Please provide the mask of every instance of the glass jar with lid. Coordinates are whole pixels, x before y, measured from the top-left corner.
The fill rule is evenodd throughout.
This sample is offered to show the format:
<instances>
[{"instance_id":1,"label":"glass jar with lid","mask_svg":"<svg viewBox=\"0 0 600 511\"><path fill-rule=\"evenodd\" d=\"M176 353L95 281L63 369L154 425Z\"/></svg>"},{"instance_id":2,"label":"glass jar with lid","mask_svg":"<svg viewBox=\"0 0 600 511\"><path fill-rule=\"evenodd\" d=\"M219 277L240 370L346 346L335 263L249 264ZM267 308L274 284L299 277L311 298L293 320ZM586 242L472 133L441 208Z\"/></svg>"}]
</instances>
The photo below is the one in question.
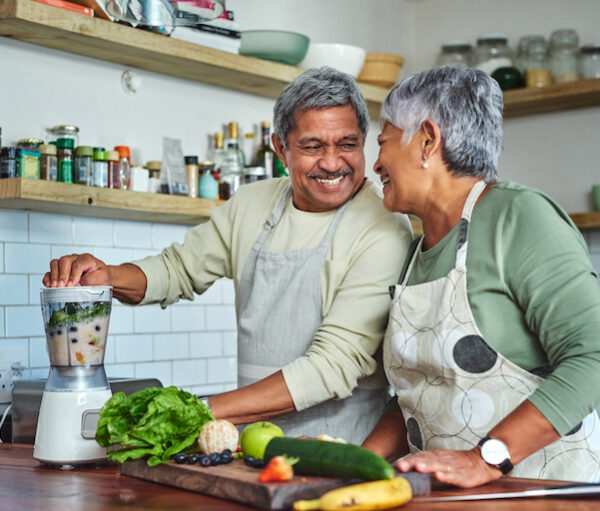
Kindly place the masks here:
<instances>
[{"instance_id":1,"label":"glass jar with lid","mask_svg":"<svg viewBox=\"0 0 600 511\"><path fill-rule=\"evenodd\" d=\"M74 183L91 186L92 182L92 168L93 148L90 146L78 146L75 150L73 178Z\"/></svg>"},{"instance_id":2,"label":"glass jar with lid","mask_svg":"<svg viewBox=\"0 0 600 511\"><path fill-rule=\"evenodd\" d=\"M522 63L525 77L526 87L531 88L543 87L552 84L552 78L549 67L548 50L548 44L542 39L533 39L528 42L523 51Z\"/></svg>"},{"instance_id":3,"label":"glass jar with lid","mask_svg":"<svg viewBox=\"0 0 600 511\"><path fill-rule=\"evenodd\" d=\"M508 38L502 34L484 34L478 37L475 52L475 67L492 75L498 68L513 67L513 61L512 52L508 45Z\"/></svg>"},{"instance_id":4,"label":"glass jar with lid","mask_svg":"<svg viewBox=\"0 0 600 511\"><path fill-rule=\"evenodd\" d=\"M562 83L575 81L579 79L578 67L579 39L577 32L571 29L562 29L552 32L550 39L550 69L555 83Z\"/></svg>"},{"instance_id":5,"label":"glass jar with lid","mask_svg":"<svg viewBox=\"0 0 600 511\"><path fill-rule=\"evenodd\" d=\"M600 43L595 44L591 44L580 47L579 68L581 77L585 79L596 78L600 78Z\"/></svg>"},{"instance_id":6,"label":"glass jar with lid","mask_svg":"<svg viewBox=\"0 0 600 511\"><path fill-rule=\"evenodd\" d=\"M77 147L79 145L79 141L78 137L79 129L77 126L69 125L57 125L47 130L50 135L52 139L57 140L60 138L68 138L73 140L73 147Z\"/></svg>"},{"instance_id":7,"label":"glass jar with lid","mask_svg":"<svg viewBox=\"0 0 600 511\"><path fill-rule=\"evenodd\" d=\"M33 151L38 152L40 144L43 144L43 140L34 138L30 138L26 139L22 139L17 142L17 148L27 151Z\"/></svg>"},{"instance_id":8,"label":"glass jar with lid","mask_svg":"<svg viewBox=\"0 0 600 511\"><path fill-rule=\"evenodd\" d=\"M74 140L70 138L58 138L56 142L57 146L58 160L58 179L60 182L73 183L73 162Z\"/></svg>"},{"instance_id":9,"label":"glass jar with lid","mask_svg":"<svg viewBox=\"0 0 600 511\"><path fill-rule=\"evenodd\" d=\"M541 35L534 34L532 35L528 35L522 36L519 40L517 47L517 52L514 63L517 68L524 74L525 72L524 62L523 62L526 57L526 49L530 42L539 41L546 42L545 38Z\"/></svg>"},{"instance_id":10,"label":"glass jar with lid","mask_svg":"<svg viewBox=\"0 0 600 511\"><path fill-rule=\"evenodd\" d=\"M456 40L448 41L442 44L437 60L437 65L441 66L444 65L448 65L462 67L468 67L472 66L473 60L473 47L468 41Z\"/></svg>"},{"instance_id":11,"label":"glass jar with lid","mask_svg":"<svg viewBox=\"0 0 600 511\"><path fill-rule=\"evenodd\" d=\"M57 149L56 145L48 144L43 144L39 146L40 158L40 179L46 180L57 181L58 170L57 155Z\"/></svg>"}]
</instances>

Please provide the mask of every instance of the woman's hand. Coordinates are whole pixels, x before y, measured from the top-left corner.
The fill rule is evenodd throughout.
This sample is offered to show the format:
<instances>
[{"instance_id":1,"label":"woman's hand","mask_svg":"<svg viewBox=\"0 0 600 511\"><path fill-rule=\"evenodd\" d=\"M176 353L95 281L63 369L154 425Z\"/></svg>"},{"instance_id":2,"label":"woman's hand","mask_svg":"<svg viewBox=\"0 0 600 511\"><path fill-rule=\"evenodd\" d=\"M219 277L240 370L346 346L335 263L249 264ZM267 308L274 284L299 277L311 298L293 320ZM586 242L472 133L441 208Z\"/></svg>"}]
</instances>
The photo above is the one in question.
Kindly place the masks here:
<instances>
[{"instance_id":1,"label":"woman's hand","mask_svg":"<svg viewBox=\"0 0 600 511\"><path fill-rule=\"evenodd\" d=\"M67 287L79 285L111 285L109 272L106 264L89 253L84 254L75 254L64 256L59 259L53 259L50 263L50 272L46 273L43 279L43 284L47 287Z\"/></svg>"},{"instance_id":2,"label":"woman's hand","mask_svg":"<svg viewBox=\"0 0 600 511\"><path fill-rule=\"evenodd\" d=\"M418 453L398 460L397 467L402 472L414 471L433 474L436 479L441 482L465 488L475 487L500 478L503 474L500 470L487 464L481 457L478 448L470 450L450 450L434 449Z\"/></svg>"}]
</instances>

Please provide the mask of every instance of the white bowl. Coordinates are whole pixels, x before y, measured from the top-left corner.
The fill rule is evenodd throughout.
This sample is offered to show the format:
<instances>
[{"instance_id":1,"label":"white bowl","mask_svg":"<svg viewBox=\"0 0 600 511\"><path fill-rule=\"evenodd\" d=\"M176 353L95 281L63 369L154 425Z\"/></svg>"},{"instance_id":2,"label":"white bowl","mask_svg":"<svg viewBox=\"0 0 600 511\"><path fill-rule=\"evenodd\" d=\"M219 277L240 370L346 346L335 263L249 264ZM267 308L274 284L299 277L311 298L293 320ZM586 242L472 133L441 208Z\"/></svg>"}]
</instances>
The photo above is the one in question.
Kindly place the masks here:
<instances>
[{"instance_id":1,"label":"white bowl","mask_svg":"<svg viewBox=\"0 0 600 511\"><path fill-rule=\"evenodd\" d=\"M300 62L299 67L303 69L325 66L330 66L351 75L356 78L360 72L365 60L366 50L356 46L344 44L332 43L313 43L311 42L309 46L308 51L304 59Z\"/></svg>"}]
</instances>

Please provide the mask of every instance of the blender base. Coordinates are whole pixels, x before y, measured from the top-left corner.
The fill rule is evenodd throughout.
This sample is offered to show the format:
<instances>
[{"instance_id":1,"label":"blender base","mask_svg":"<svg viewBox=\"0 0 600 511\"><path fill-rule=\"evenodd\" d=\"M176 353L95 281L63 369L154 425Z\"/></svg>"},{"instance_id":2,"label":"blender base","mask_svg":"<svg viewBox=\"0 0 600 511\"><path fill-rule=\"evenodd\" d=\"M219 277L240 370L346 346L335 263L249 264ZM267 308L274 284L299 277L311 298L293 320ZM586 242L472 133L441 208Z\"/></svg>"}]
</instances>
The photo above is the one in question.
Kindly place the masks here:
<instances>
[{"instance_id":1,"label":"blender base","mask_svg":"<svg viewBox=\"0 0 600 511\"><path fill-rule=\"evenodd\" d=\"M91 463L107 459L106 449L98 445L94 437L97 423L97 413L112 394L108 388L99 390L55 392L45 390L43 393L35 439L33 457L39 461L48 464L65 466Z\"/></svg>"}]
</instances>

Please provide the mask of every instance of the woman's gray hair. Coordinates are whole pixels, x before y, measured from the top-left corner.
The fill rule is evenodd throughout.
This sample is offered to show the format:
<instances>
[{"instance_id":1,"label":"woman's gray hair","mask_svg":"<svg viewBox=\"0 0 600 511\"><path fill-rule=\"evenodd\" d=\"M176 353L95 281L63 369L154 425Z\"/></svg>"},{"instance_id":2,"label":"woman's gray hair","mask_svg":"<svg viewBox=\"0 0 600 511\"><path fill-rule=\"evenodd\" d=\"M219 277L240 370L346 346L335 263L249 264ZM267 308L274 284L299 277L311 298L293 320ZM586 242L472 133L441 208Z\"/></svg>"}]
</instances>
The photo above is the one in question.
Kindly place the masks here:
<instances>
[{"instance_id":1,"label":"woman's gray hair","mask_svg":"<svg viewBox=\"0 0 600 511\"><path fill-rule=\"evenodd\" d=\"M380 124L390 123L404 132L402 142L407 145L426 120L430 119L439 126L443 140L442 157L452 174L458 176L478 176L489 182L497 181L497 165L502 146L503 130L502 126L503 96L499 85L489 74L475 69L446 66L433 68L409 77L393 88L382 105L380 116Z\"/></svg>"},{"instance_id":2,"label":"woman's gray hair","mask_svg":"<svg viewBox=\"0 0 600 511\"><path fill-rule=\"evenodd\" d=\"M369 119L366 103L355 80L348 74L326 66L318 68L309 69L300 75L284 88L276 101L274 109L274 132L287 149L287 137L296 126L295 113L313 109L324 109L339 106L351 105L355 111L364 142L368 131Z\"/></svg>"}]
</instances>

